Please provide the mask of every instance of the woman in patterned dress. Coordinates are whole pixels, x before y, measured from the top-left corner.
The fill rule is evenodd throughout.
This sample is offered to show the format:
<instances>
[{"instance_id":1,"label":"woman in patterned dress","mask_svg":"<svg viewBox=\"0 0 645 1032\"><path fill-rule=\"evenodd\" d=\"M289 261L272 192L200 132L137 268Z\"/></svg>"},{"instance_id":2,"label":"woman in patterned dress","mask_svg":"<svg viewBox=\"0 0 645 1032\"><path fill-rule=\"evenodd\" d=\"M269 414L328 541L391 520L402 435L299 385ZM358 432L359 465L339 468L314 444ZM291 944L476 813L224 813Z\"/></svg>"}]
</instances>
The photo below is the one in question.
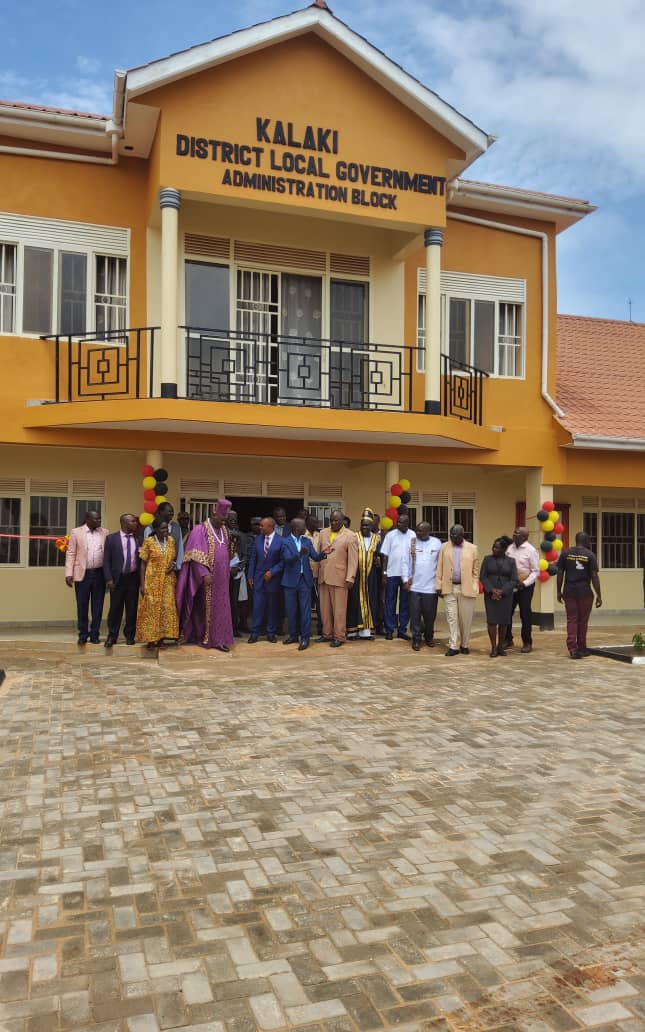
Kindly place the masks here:
<instances>
[{"instance_id":1,"label":"woman in patterned dress","mask_svg":"<svg viewBox=\"0 0 645 1032\"><path fill-rule=\"evenodd\" d=\"M179 639L179 627L177 609L175 600L176 580L174 569L176 554L174 541L168 533L168 523L162 519L153 521L151 535L145 539L140 550L140 597L137 615L136 636L137 640L144 642L151 648L160 645L163 639Z\"/></svg>"}]
</instances>

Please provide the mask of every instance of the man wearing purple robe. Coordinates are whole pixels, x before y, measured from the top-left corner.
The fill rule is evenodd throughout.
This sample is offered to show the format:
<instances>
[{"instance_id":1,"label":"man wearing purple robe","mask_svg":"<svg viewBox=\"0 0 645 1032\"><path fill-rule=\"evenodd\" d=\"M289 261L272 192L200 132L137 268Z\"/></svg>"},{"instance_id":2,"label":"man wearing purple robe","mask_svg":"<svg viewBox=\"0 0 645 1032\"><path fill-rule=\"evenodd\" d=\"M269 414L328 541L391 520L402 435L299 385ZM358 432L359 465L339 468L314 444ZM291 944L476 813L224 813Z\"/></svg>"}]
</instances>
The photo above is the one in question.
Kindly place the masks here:
<instances>
[{"instance_id":1,"label":"man wearing purple robe","mask_svg":"<svg viewBox=\"0 0 645 1032\"><path fill-rule=\"evenodd\" d=\"M178 579L176 596L182 637L186 644L194 644L228 653L234 639L230 603L229 585L230 573L230 542L225 520L232 503L226 499L218 499L209 518L191 531L186 542L184 560Z\"/></svg>"}]
</instances>

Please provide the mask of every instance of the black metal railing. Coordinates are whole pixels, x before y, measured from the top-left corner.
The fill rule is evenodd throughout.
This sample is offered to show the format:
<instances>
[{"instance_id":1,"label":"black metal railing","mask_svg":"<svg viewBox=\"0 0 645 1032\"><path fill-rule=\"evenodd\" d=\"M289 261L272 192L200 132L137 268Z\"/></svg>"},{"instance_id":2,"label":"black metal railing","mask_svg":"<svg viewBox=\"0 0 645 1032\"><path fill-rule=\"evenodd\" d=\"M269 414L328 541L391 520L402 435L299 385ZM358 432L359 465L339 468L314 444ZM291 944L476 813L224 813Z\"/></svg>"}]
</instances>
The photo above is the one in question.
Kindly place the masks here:
<instances>
[{"instance_id":1,"label":"black metal railing","mask_svg":"<svg viewBox=\"0 0 645 1032\"><path fill-rule=\"evenodd\" d=\"M360 344L334 340L263 334L253 332L193 327L184 327L186 344L186 396L191 399L346 409L392 411L413 411L413 378L417 348L364 343Z\"/></svg>"},{"instance_id":2,"label":"black metal railing","mask_svg":"<svg viewBox=\"0 0 645 1032\"><path fill-rule=\"evenodd\" d=\"M453 359L450 355L442 354L442 414L469 421L477 425L483 425L483 382L490 375L485 371Z\"/></svg>"},{"instance_id":3,"label":"black metal railing","mask_svg":"<svg viewBox=\"0 0 645 1032\"><path fill-rule=\"evenodd\" d=\"M42 338L55 341L55 396L56 402L152 397L154 392L154 352L156 327L145 327L86 333L81 335L49 335Z\"/></svg>"}]
</instances>

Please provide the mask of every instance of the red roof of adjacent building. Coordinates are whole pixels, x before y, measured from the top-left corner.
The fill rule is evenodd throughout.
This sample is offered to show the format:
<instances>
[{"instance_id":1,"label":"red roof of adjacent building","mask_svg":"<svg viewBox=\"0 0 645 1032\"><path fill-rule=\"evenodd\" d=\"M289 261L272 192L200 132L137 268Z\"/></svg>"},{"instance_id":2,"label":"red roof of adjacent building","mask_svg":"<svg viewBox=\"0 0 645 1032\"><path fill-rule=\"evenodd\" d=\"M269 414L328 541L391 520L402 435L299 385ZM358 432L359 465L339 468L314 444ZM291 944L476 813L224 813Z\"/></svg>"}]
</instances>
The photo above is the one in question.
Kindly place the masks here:
<instances>
[{"instance_id":1,"label":"red roof of adjacent building","mask_svg":"<svg viewBox=\"0 0 645 1032\"><path fill-rule=\"evenodd\" d=\"M557 376L556 399L564 414L563 423L571 433L612 437L645 438L645 324L580 316L557 315Z\"/></svg>"}]
</instances>

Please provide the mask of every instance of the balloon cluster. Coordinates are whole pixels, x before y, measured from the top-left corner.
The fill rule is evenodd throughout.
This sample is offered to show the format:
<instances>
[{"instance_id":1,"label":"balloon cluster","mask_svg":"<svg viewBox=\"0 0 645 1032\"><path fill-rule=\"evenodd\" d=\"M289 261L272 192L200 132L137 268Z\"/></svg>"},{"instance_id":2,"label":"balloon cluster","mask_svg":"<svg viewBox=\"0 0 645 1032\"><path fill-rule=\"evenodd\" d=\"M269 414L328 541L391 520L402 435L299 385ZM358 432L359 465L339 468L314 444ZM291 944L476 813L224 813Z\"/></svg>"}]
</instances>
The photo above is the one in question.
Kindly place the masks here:
<instances>
[{"instance_id":1,"label":"balloon cluster","mask_svg":"<svg viewBox=\"0 0 645 1032\"><path fill-rule=\"evenodd\" d=\"M70 539L70 535L68 534L58 538L55 541L55 546L57 550L63 554L67 552L69 544Z\"/></svg>"},{"instance_id":2,"label":"balloon cluster","mask_svg":"<svg viewBox=\"0 0 645 1032\"><path fill-rule=\"evenodd\" d=\"M388 531L393 527L399 516L407 512L407 506L411 499L410 488L411 484L409 480L403 478L390 487L390 495L385 513L379 524L383 530Z\"/></svg>"},{"instance_id":3,"label":"balloon cluster","mask_svg":"<svg viewBox=\"0 0 645 1032\"><path fill-rule=\"evenodd\" d=\"M560 519L560 513L556 511L554 503L550 501L544 501L536 516L545 537L540 545L541 557L539 561L539 569L538 580L543 583L547 581L557 573L557 562L559 554L563 547L562 535L565 528Z\"/></svg>"},{"instance_id":4,"label":"balloon cluster","mask_svg":"<svg viewBox=\"0 0 645 1032\"><path fill-rule=\"evenodd\" d=\"M142 481L144 502L143 509L139 516L139 522L143 527L152 524L156 512L159 506L167 500L168 486L167 481L168 473L164 468L155 469L150 465L144 465L141 470L143 477Z\"/></svg>"}]
</instances>

